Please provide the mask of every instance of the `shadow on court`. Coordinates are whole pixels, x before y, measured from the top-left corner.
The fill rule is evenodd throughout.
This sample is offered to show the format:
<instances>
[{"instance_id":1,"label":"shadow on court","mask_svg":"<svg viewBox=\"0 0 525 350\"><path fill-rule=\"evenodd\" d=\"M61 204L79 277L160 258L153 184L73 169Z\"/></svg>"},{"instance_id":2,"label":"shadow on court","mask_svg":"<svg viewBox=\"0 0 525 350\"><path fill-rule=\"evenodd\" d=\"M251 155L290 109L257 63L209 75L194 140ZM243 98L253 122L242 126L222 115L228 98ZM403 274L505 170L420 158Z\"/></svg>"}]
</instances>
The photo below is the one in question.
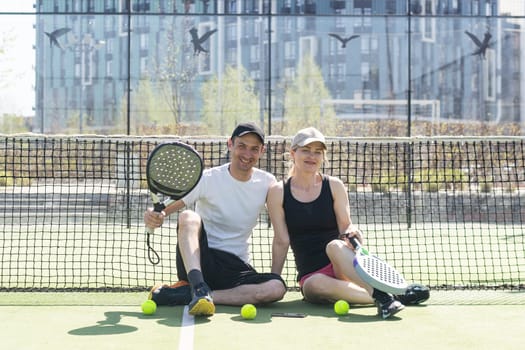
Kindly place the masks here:
<instances>
[{"instance_id":1,"label":"shadow on court","mask_svg":"<svg viewBox=\"0 0 525 350\"><path fill-rule=\"evenodd\" d=\"M352 305L348 314L341 316L335 314L332 304L314 304L308 303L300 299L296 300L285 300L269 305L257 307L257 317L252 320L245 320L240 315L240 307L220 306L217 307L217 313L231 315L230 319L237 322L241 322L249 324L263 324L273 322L277 317L271 315L274 313L302 313L307 316L304 318L313 317L317 317L331 319L337 319L342 322L353 323L362 323L385 322L378 316L374 305ZM403 319L402 312L399 316L393 316L386 321L399 321ZM423 308L427 306L423 303L422 305L410 306L410 308ZM288 318L281 316L277 318Z\"/></svg>"},{"instance_id":2,"label":"shadow on court","mask_svg":"<svg viewBox=\"0 0 525 350\"><path fill-rule=\"evenodd\" d=\"M109 311L104 313L105 320L97 321L97 324L71 330L67 333L71 335L82 336L105 335L125 334L140 330L137 327L126 324L126 319L150 320L156 320L157 323L168 327L181 327L181 312L182 308L166 307L159 307L154 315L145 315L140 312L118 311ZM195 323L204 323L209 322L209 319L204 318Z\"/></svg>"}]
</instances>

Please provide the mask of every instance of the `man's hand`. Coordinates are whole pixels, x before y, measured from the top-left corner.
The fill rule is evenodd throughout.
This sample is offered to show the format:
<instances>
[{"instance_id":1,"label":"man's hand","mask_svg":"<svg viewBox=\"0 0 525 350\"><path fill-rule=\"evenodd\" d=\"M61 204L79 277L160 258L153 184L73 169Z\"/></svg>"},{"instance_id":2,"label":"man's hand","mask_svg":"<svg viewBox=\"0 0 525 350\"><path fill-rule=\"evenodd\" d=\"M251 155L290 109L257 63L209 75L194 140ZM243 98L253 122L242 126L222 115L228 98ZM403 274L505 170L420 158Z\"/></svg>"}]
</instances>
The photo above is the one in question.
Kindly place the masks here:
<instances>
[{"instance_id":1,"label":"man's hand","mask_svg":"<svg viewBox=\"0 0 525 350\"><path fill-rule=\"evenodd\" d=\"M160 212L156 212L152 209L154 208L149 208L145 211L144 216L144 221L146 226L153 229L160 227L163 223L166 216L166 214L164 211Z\"/></svg>"}]
</instances>

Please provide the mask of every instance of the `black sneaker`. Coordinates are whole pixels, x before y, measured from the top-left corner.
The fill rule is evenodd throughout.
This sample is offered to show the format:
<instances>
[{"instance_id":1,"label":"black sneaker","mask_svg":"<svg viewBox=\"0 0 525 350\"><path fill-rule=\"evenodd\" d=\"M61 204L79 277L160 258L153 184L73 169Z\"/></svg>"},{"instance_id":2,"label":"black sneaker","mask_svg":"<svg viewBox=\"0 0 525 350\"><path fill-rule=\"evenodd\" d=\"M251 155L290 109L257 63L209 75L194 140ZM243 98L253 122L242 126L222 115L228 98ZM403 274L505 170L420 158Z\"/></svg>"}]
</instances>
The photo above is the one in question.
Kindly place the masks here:
<instances>
[{"instance_id":1,"label":"black sneaker","mask_svg":"<svg viewBox=\"0 0 525 350\"><path fill-rule=\"evenodd\" d=\"M409 305L417 305L424 302L429 299L430 293L429 288L423 285L419 284L411 284L407 289L405 293L401 295L395 295L395 299L399 301L403 304L408 306Z\"/></svg>"},{"instance_id":2,"label":"black sneaker","mask_svg":"<svg viewBox=\"0 0 525 350\"><path fill-rule=\"evenodd\" d=\"M193 298L189 304L189 314L196 316L212 316L215 311L215 306L212 299L211 295L211 291L205 283L200 283L193 291Z\"/></svg>"},{"instance_id":3,"label":"black sneaker","mask_svg":"<svg viewBox=\"0 0 525 350\"><path fill-rule=\"evenodd\" d=\"M149 295L149 299L153 300L158 306L163 305L167 305L171 306L178 305L187 305L191 300L191 289L189 283L185 281L180 281L170 286L166 284L158 284L151 288Z\"/></svg>"},{"instance_id":4,"label":"black sneaker","mask_svg":"<svg viewBox=\"0 0 525 350\"><path fill-rule=\"evenodd\" d=\"M386 319L394 315L405 308L405 306L400 302L394 299L382 304L378 301L376 301L377 308L378 310L378 314L383 318L381 319Z\"/></svg>"}]
</instances>

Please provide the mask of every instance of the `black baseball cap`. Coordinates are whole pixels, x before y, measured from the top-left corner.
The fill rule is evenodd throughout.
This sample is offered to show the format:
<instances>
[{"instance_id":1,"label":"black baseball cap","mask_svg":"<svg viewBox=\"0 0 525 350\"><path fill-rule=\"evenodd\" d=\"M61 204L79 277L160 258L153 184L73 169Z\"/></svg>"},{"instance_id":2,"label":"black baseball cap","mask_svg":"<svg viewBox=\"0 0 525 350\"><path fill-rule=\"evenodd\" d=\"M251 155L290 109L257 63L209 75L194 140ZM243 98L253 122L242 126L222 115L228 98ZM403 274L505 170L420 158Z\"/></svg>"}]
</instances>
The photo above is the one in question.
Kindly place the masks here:
<instances>
[{"instance_id":1,"label":"black baseball cap","mask_svg":"<svg viewBox=\"0 0 525 350\"><path fill-rule=\"evenodd\" d=\"M233 139L234 137L243 136L247 134L252 133L258 136L263 144L264 144L265 135L264 132L259 126L252 122L244 122L246 123L241 123L237 125L237 126L234 130L231 137Z\"/></svg>"}]
</instances>

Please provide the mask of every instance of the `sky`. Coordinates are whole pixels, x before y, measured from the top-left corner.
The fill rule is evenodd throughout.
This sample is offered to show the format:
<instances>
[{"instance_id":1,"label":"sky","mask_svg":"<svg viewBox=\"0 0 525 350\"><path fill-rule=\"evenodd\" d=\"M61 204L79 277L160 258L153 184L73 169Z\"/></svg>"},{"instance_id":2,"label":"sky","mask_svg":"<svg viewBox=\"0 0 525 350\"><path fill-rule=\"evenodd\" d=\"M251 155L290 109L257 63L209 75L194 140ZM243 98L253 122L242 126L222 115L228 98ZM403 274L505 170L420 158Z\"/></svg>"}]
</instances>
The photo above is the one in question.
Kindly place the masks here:
<instances>
[{"instance_id":1,"label":"sky","mask_svg":"<svg viewBox=\"0 0 525 350\"><path fill-rule=\"evenodd\" d=\"M6 51L0 55L0 116L7 113L21 114L29 116L34 114L33 108L35 99L34 88L35 73L34 68L34 52L33 47L35 40L33 25L35 20L34 15L0 15L0 48ZM33 6L34 0L0 0L0 12L22 12L29 13L34 11ZM508 13L521 16L525 15L525 0L500 0L500 13ZM5 45L6 40L10 45Z\"/></svg>"},{"instance_id":2,"label":"sky","mask_svg":"<svg viewBox=\"0 0 525 350\"><path fill-rule=\"evenodd\" d=\"M525 12L525 0L500 0L500 14L509 13L512 15L519 16L523 16Z\"/></svg>"},{"instance_id":3,"label":"sky","mask_svg":"<svg viewBox=\"0 0 525 350\"><path fill-rule=\"evenodd\" d=\"M4 49L4 53L0 55L0 116L7 114L13 114L29 116L34 114L33 108L35 99L34 89L35 73L34 69L35 53L33 49L35 33L33 27L35 20L35 15L0 15L0 50ZM33 6L34 0L26 0L8 1L2 0L0 3L0 12L7 12L11 11L22 12L29 12L34 11Z\"/></svg>"}]
</instances>

